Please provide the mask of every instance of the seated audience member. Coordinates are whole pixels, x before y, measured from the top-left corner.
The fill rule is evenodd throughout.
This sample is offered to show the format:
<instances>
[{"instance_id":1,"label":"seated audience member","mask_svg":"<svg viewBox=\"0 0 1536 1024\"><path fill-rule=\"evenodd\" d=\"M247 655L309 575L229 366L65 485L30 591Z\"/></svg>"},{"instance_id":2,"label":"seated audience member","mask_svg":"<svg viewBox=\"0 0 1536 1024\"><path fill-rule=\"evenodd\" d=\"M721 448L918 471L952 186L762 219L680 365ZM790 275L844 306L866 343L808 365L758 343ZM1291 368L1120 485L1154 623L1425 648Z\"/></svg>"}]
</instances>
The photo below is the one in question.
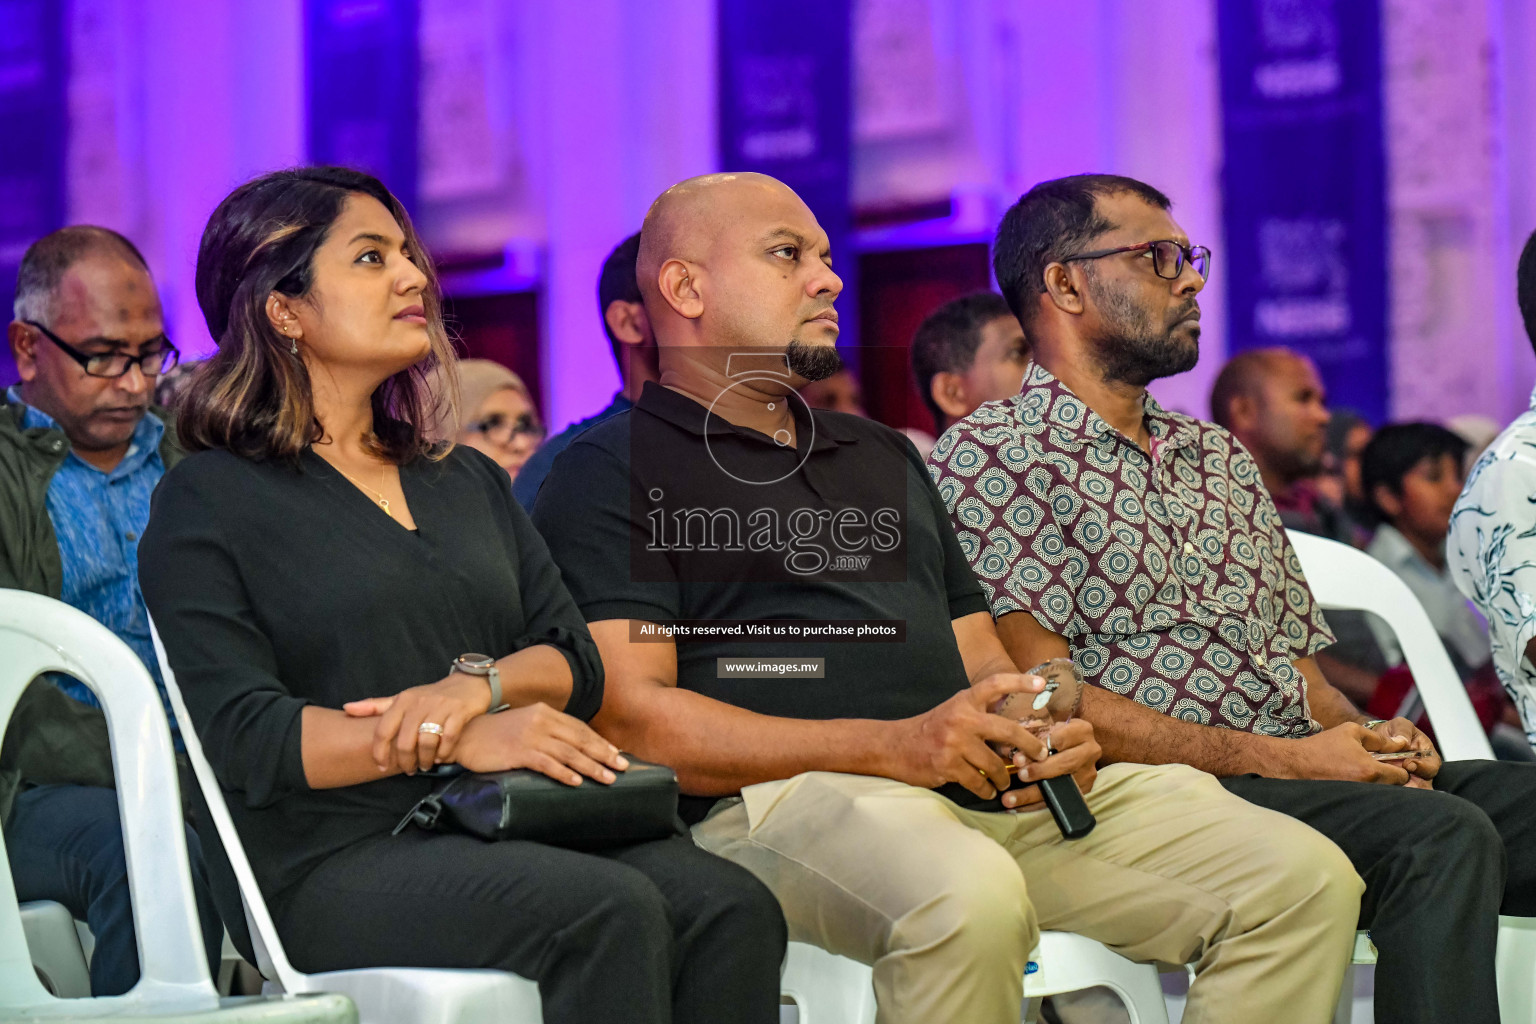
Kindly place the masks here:
<instances>
[{"instance_id":1,"label":"seated audience member","mask_svg":"<svg viewBox=\"0 0 1536 1024\"><path fill-rule=\"evenodd\" d=\"M1326 390L1311 359L1284 347L1247 350L1231 358L1222 368L1213 385L1210 400L1212 419L1246 446L1285 526L1357 546L1358 537L1339 507L1320 494L1314 482L1323 471L1330 414L1326 404Z\"/></svg>"},{"instance_id":2,"label":"seated audience member","mask_svg":"<svg viewBox=\"0 0 1536 1024\"><path fill-rule=\"evenodd\" d=\"M863 403L862 385L852 371L845 367L822 380L812 381L799 388L799 393L811 409L838 413L866 418L868 413Z\"/></svg>"},{"instance_id":3,"label":"seated audience member","mask_svg":"<svg viewBox=\"0 0 1536 1024\"><path fill-rule=\"evenodd\" d=\"M1436 424L1417 422L1387 425L1377 432L1362 454L1361 469L1362 484L1379 525L1366 551L1401 577L1424 608L1464 680L1491 657L1486 628L1457 588L1445 562L1445 545L1451 514L1464 482L1462 462L1468 444L1449 430Z\"/></svg>"},{"instance_id":4,"label":"seated audience member","mask_svg":"<svg viewBox=\"0 0 1536 1024\"><path fill-rule=\"evenodd\" d=\"M674 185L653 204L643 227L638 275L660 350L661 382L647 384L636 407L584 433L547 478L533 515L604 656L608 683L597 726L626 748L676 767L697 843L750 869L779 896L793 936L872 965L880 1021L1017 1024L1027 957L1042 928L1081 931L1134 958L1197 965L1186 1021L1326 1021L1330 1016L1355 917L1359 882L1332 844L1294 821L1231 797L1209 776L1178 767L1119 766L1096 775L1093 726L1078 717L1055 725L1049 747L991 707L1006 694L1036 695L1045 684L1008 660L924 466L900 434L865 418L806 410L788 390L837 372L836 276L826 235L807 206L784 184L760 174L715 174ZM1015 747L1014 766L1029 781L1071 774L1085 792L1098 826L1084 838L1064 842L1036 787L1012 788L1008 767L989 742ZM839 627L889 631L839 642L788 638ZM657 625L684 625L702 635L676 641ZM745 640L711 639L715 629L742 631Z\"/></svg>"},{"instance_id":5,"label":"seated audience member","mask_svg":"<svg viewBox=\"0 0 1536 1024\"><path fill-rule=\"evenodd\" d=\"M1371 501L1379 527L1366 551L1402 578L1424 609L1490 731L1490 739L1500 760L1536 760L1522 732L1512 727L1519 719L1492 670L1488 627L1458 588L1444 556L1451 514L1463 487L1466 441L1448 429L1432 423L1402 423L1382 427L1365 449L1361 469L1363 486ZM1380 647L1395 665L1403 661L1396 636L1375 619Z\"/></svg>"},{"instance_id":6,"label":"seated audience member","mask_svg":"<svg viewBox=\"0 0 1536 1024\"><path fill-rule=\"evenodd\" d=\"M531 510L537 494L555 459L574 439L587 429L632 407L645 383L657 378L656 343L647 318L635 275L635 265L639 242L638 232L623 240L609 255L602 266L598 283L598 307L621 379L621 389L604 409L572 425L543 443L524 465L514 482L514 495L525 510Z\"/></svg>"},{"instance_id":7,"label":"seated audience member","mask_svg":"<svg viewBox=\"0 0 1536 1024\"><path fill-rule=\"evenodd\" d=\"M948 302L929 315L918 328L911 345L912 368L919 392L934 418L935 428L940 434L985 402L1009 398L1017 394L1030 359L1029 345L1020 326L1001 295L993 292L977 292Z\"/></svg>"},{"instance_id":8,"label":"seated audience member","mask_svg":"<svg viewBox=\"0 0 1536 1024\"><path fill-rule=\"evenodd\" d=\"M1536 748L1536 505L1530 500L1536 493L1536 395L1533 391L1530 410L1520 415L1488 446L1469 473L1462 495L1454 507L1447 542L1447 562L1461 592L1474 602L1488 624L1494 664L1502 684L1518 709L1529 742ZM1534 232L1524 246L1517 267L1517 297L1526 333L1536 346L1536 236Z\"/></svg>"},{"instance_id":9,"label":"seated audience member","mask_svg":"<svg viewBox=\"0 0 1536 1024\"><path fill-rule=\"evenodd\" d=\"M431 441L432 370L451 363L433 271L401 204L373 177L343 168L313 167L267 174L234 190L213 213L202 240L196 274L198 299L218 349L178 412L189 456L161 482L142 549L141 576L147 600L291 961L307 972L382 966L495 968L537 981L546 1022L776 1020L784 921L770 894L744 870L703 852L682 836L588 854L526 841L486 842L464 833L392 830L438 781L422 772L449 761L480 772L527 767L572 786L607 784L628 762L586 723L603 697L599 653L501 467L475 450ZM500 682L459 669L466 659L495 659ZM495 686L509 709L490 714Z\"/></svg>"},{"instance_id":10,"label":"seated audience member","mask_svg":"<svg viewBox=\"0 0 1536 1024\"><path fill-rule=\"evenodd\" d=\"M1151 381L1193 368L1197 359L1208 250L1193 246L1169 214L1169 198L1141 181L1110 175L1082 175L1041 183L1004 216L993 251L997 277L1034 346L1034 364L1017 399L985 406L942 437L930 465L1016 665L1070 655L1092 682L1083 705L1110 763L1184 763L1220 776L1230 792L1308 823L1338 844L1367 884L1361 920L1377 947L1376 1018L1392 1022L1498 1021L1494 968L1498 915L1536 913L1536 766L1482 761L1444 763L1411 721L1370 721L1331 686L1310 655L1331 641L1254 459L1225 429L1165 410L1145 390ZM1435 950L1434 970L1425 969L1424 950Z\"/></svg>"},{"instance_id":11,"label":"seated audience member","mask_svg":"<svg viewBox=\"0 0 1536 1024\"><path fill-rule=\"evenodd\" d=\"M161 678L137 581L137 541L149 517L150 493L181 454L174 431L150 401L157 377L176 362L176 351L165 335L158 293L141 254L126 238L105 228L72 225L44 237L27 249L20 266L8 339L22 383L9 389L0 416L0 587L25 590L62 600L99 620L134 650L157 683ZM22 900L55 900L88 925L96 941L90 969L93 996L121 995L139 978L139 960L107 731L96 696L78 679L37 679L23 692L0 750L0 815L17 895ZM216 971L223 931L208 893L201 848L190 829L187 838L210 967Z\"/></svg>"},{"instance_id":12,"label":"seated audience member","mask_svg":"<svg viewBox=\"0 0 1536 1024\"><path fill-rule=\"evenodd\" d=\"M1228 430L1248 450L1285 527L1361 547L1367 533L1320 486L1330 414L1326 406L1324 386L1311 360L1284 347L1245 351L1227 361L1213 385L1210 401L1214 422ZM1331 611L1323 617L1336 642L1315 654L1327 677L1352 701L1361 706L1368 703L1389 663L1372 630L1370 615L1354 611Z\"/></svg>"},{"instance_id":13,"label":"seated audience member","mask_svg":"<svg viewBox=\"0 0 1536 1024\"><path fill-rule=\"evenodd\" d=\"M1371 521L1371 512L1360 482L1360 457L1373 435L1372 425L1350 409L1336 408L1331 410L1328 427L1323 476L1317 480L1318 491L1326 501L1341 509L1352 530L1355 547L1368 542L1368 530L1365 524Z\"/></svg>"},{"instance_id":14,"label":"seated audience member","mask_svg":"<svg viewBox=\"0 0 1536 1024\"><path fill-rule=\"evenodd\" d=\"M519 376L501 364L488 359L464 359L451 364L458 382L458 403L443 432L457 443L481 452L493 460L515 480L544 437L544 426L525 384Z\"/></svg>"}]
</instances>

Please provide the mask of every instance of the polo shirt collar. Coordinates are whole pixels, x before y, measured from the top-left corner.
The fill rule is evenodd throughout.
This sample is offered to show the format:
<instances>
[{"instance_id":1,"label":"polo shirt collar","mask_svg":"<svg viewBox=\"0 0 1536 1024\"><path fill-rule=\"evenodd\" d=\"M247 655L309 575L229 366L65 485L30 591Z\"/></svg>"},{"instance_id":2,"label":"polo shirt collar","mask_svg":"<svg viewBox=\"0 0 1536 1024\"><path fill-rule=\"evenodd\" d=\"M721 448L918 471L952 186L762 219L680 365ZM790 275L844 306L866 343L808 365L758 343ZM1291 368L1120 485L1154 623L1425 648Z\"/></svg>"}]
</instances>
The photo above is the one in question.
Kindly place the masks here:
<instances>
[{"instance_id":1,"label":"polo shirt collar","mask_svg":"<svg viewBox=\"0 0 1536 1024\"><path fill-rule=\"evenodd\" d=\"M647 381L635 408L639 411L652 415L697 436L736 436L768 444L774 443L760 432L733 424L719 416L711 416L708 409L692 398L652 381ZM812 452L857 442L833 417L815 415L801 402L792 400L789 404L796 423L797 435L803 436L808 429L813 434Z\"/></svg>"},{"instance_id":2,"label":"polo shirt collar","mask_svg":"<svg viewBox=\"0 0 1536 1024\"><path fill-rule=\"evenodd\" d=\"M1036 363L1032 363L1021 388L1020 403L1027 417L1038 416L1049 426L1057 443L1069 449L1080 449L1090 445L1111 447L1123 436L1051 373ZM1143 412L1148 431L1158 444L1176 450L1195 445L1199 435L1194 422L1166 411L1150 393L1144 393Z\"/></svg>"},{"instance_id":3,"label":"polo shirt collar","mask_svg":"<svg viewBox=\"0 0 1536 1024\"><path fill-rule=\"evenodd\" d=\"M128 451L120 463L108 475L112 477L120 477L132 472L157 453L165 431L165 423L152 412L146 412L135 427ZM6 390L6 399L22 408L22 421L21 426L23 430L63 430L55 419L41 410L28 404L22 399L19 386L14 385ZM70 456L79 459L72 451Z\"/></svg>"}]
</instances>

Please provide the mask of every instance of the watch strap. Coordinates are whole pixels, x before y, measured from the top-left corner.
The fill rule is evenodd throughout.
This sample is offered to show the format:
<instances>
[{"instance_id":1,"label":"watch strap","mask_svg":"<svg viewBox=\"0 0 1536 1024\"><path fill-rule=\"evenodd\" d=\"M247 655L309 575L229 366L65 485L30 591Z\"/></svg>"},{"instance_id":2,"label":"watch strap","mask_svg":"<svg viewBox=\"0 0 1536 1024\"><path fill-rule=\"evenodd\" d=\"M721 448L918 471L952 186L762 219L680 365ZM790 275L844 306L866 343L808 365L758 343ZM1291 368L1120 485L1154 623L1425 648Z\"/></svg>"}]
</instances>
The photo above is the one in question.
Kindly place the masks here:
<instances>
[{"instance_id":1,"label":"watch strap","mask_svg":"<svg viewBox=\"0 0 1536 1024\"><path fill-rule=\"evenodd\" d=\"M489 710L492 713L503 710L506 706L503 700L502 687L498 668L493 664L487 670L486 677L489 684L491 696Z\"/></svg>"}]
</instances>

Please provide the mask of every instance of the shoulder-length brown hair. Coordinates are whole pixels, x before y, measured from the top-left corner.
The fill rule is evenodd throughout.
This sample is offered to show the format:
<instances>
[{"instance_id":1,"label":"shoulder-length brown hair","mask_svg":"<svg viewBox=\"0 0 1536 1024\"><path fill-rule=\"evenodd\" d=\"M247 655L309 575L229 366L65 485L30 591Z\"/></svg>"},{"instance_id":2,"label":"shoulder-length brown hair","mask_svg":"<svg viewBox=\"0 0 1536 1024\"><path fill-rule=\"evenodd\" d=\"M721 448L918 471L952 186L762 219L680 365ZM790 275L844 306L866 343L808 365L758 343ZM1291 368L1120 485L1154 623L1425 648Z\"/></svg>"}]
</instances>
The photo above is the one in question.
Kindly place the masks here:
<instances>
[{"instance_id":1,"label":"shoulder-length brown hair","mask_svg":"<svg viewBox=\"0 0 1536 1024\"><path fill-rule=\"evenodd\" d=\"M435 422L453 398L438 392L453 378L454 355L442 321L439 283L429 258L403 206L377 178L348 168L319 166L271 172L239 187L219 204L202 235L196 270L196 294L218 352L198 370L178 410L178 435L186 450L223 449L250 459L298 458L306 447L322 438L322 426L315 417L311 381L303 360L292 353L290 340L274 328L265 309L272 291L295 298L307 295L313 284L313 260L350 194L370 195L385 206L402 229L408 248L428 280L422 296L431 348L428 357L384 381L372 395L374 433L366 442L370 450L396 463L443 455L447 447L434 438Z\"/></svg>"}]
</instances>

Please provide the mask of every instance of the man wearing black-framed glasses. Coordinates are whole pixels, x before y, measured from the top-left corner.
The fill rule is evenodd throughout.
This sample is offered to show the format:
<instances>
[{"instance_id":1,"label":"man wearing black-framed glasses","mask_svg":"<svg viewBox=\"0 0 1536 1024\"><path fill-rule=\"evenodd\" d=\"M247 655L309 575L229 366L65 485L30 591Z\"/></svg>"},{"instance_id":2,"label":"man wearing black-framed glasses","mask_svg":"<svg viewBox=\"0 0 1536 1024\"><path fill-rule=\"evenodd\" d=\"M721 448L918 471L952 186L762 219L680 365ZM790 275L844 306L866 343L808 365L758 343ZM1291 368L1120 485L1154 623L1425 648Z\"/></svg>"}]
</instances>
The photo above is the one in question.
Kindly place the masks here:
<instances>
[{"instance_id":1,"label":"man wearing black-framed glasses","mask_svg":"<svg viewBox=\"0 0 1536 1024\"><path fill-rule=\"evenodd\" d=\"M1358 922L1377 948L1375 1018L1393 1024L1492 1023L1500 1019L1495 967L1500 914L1536 919L1536 764L1443 759L1410 719L1377 720L1362 713L1330 680L1314 656L1333 642L1254 455L1223 427L1162 408L1146 390L1149 382L1193 366L1198 352L1199 252L1182 238L1167 196L1141 181L1107 174L1043 181L1005 213L993 251L998 283L1033 344L1035 362L1018 398L986 407L943 435L929 465L1015 665L1070 655L1092 683L1082 702L1108 763L1185 764L1219 777L1228 792L1305 824L1338 846L1365 884ZM1300 1006L1301 990L1261 992L1271 978L1258 977L1243 992L1247 1020L1261 1006L1279 1006L1288 1021L1328 1019L1334 1004ZM1175 239L1184 259L1156 250L1160 239Z\"/></svg>"},{"instance_id":2,"label":"man wearing black-framed glasses","mask_svg":"<svg viewBox=\"0 0 1536 1024\"><path fill-rule=\"evenodd\" d=\"M62 600L102 622L139 655L158 685L159 670L137 581L137 548L157 482L182 455L164 411L151 406L155 382L178 358L166 336L159 297L143 257L127 238L103 228L73 225L41 238L28 249L20 266L8 339L21 382L6 391L0 410L0 587L25 590ZM97 942L90 967L93 996L121 994L138 980L139 963L105 723L94 694L77 679L54 674L33 681L15 707L0 760L0 816L18 897L59 901L89 926ZM222 930L208 892L197 835L187 830L188 850L210 964L217 967Z\"/></svg>"}]
</instances>

